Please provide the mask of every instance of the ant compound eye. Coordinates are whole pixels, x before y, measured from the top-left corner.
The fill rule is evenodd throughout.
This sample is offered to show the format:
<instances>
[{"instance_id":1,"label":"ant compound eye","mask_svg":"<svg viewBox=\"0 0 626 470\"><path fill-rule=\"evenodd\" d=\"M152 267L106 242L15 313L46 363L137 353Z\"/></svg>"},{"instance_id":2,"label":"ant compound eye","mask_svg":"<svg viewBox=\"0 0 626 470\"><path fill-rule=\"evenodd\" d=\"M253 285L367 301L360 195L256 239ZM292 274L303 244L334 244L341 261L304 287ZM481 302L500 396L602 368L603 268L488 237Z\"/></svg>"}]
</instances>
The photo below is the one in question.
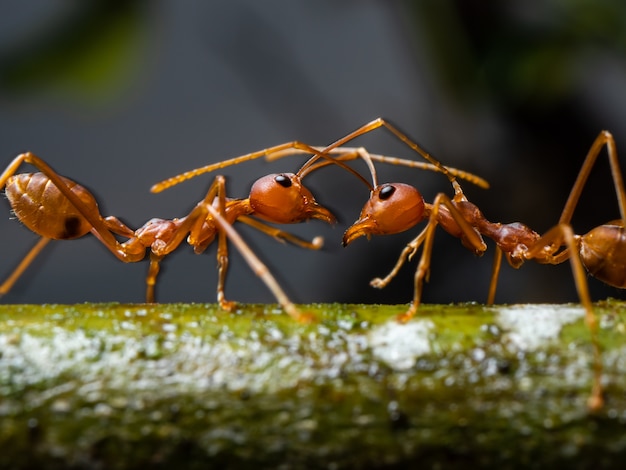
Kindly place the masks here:
<instances>
[{"instance_id":1,"label":"ant compound eye","mask_svg":"<svg viewBox=\"0 0 626 470\"><path fill-rule=\"evenodd\" d=\"M392 196L396 189L395 187L389 184L383 186L379 192L379 198L382 200L386 200L390 198Z\"/></svg>"},{"instance_id":2,"label":"ant compound eye","mask_svg":"<svg viewBox=\"0 0 626 470\"><path fill-rule=\"evenodd\" d=\"M291 179L287 176L283 174L278 174L274 179L277 183L286 188L287 188L291 187L292 183Z\"/></svg>"}]
</instances>

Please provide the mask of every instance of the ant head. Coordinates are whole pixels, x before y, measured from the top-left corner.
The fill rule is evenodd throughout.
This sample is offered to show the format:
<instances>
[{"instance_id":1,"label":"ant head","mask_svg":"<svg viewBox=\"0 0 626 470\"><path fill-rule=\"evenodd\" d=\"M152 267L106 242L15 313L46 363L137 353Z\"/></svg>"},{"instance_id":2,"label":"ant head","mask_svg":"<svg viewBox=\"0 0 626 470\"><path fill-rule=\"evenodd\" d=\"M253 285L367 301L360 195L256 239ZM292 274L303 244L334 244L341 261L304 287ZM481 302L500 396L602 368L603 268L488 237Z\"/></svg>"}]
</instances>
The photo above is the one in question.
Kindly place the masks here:
<instances>
[{"instance_id":1,"label":"ant head","mask_svg":"<svg viewBox=\"0 0 626 470\"><path fill-rule=\"evenodd\" d=\"M407 230L423 220L424 214L424 199L418 190L412 186L400 183L388 183L377 186L371 193L370 197L362 209L359 219L350 227L346 231L343 237L343 246L347 245L360 236L380 235L397 233Z\"/></svg>"},{"instance_id":2,"label":"ant head","mask_svg":"<svg viewBox=\"0 0 626 470\"><path fill-rule=\"evenodd\" d=\"M269 174L257 180L252 186L249 199L255 215L276 223L297 223L312 218L316 218L331 223L335 223L335 218L330 211L317 203L309 190L302 185L300 177L292 173Z\"/></svg>"}]
</instances>

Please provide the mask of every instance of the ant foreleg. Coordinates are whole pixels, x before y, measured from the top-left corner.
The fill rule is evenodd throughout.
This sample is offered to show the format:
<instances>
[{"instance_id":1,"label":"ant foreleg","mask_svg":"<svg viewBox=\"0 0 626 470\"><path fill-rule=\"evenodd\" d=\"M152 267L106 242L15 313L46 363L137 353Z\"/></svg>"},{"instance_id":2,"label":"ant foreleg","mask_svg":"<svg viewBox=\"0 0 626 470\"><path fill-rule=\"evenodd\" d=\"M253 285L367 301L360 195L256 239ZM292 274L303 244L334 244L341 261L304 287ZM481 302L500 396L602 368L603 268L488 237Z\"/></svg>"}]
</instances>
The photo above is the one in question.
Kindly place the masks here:
<instances>
[{"instance_id":1,"label":"ant foreleg","mask_svg":"<svg viewBox=\"0 0 626 470\"><path fill-rule=\"evenodd\" d=\"M246 224L273 238L274 238L281 242L286 241L303 248L314 250L318 250L322 248L323 244L323 237L319 236L316 237L311 241L304 240L292 234L261 222L248 216L240 216L237 220Z\"/></svg>"},{"instance_id":2,"label":"ant foreleg","mask_svg":"<svg viewBox=\"0 0 626 470\"><path fill-rule=\"evenodd\" d=\"M415 315L420 304L424 278L428 280L429 276L430 266L435 229L438 223L438 216L440 205L447 199L452 208L452 204L444 194L440 193L436 197L432 207L427 226L423 231L424 237L424 245L421 257L414 278L414 298L408 311L403 314L398 315L397 320L402 323L409 321Z\"/></svg>"},{"instance_id":3,"label":"ant foreleg","mask_svg":"<svg viewBox=\"0 0 626 470\"><path fill-rule=\"evenodd\" d=\"M370 281L370 286L380 289L386 287L397 274L406 261L410 261L413 257L423 242L426 235L426 229L424 229L415 239L406 245L399 257L396 264L388 274L383 278L375 278Z\"/></svg>"}]
</instances>

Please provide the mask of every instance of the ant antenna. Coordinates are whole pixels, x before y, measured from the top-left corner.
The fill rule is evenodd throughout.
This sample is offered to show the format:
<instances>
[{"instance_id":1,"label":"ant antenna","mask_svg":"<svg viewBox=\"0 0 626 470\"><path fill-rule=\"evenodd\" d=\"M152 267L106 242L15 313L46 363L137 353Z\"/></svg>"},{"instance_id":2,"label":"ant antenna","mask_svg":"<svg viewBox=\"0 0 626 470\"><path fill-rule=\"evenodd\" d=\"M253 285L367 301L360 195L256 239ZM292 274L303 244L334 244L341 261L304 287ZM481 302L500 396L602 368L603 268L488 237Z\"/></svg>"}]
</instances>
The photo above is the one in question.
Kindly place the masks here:
<instances>
[{"instance_id":1,"label":"ant antenna","mask_svg":"<svg viewBox=\"0 0 626 470\"><path fill-rule=\"evenodd\" d=\"M431 163L371 153L364 148L348 147L342 146L327 152L333 154L340 150L345 153L334 158L334 160L346 161L360 157L364 159L368 158L374 162L405 166L410 168L414 168L428 171L441 172L440 168ZM447 171L458 179L467 181L483 189L488 189L490 186L486 180L472 173L445 165ZM290 152L280 152L271 154L266 157L270 162L296 153L304 153L297 151ZM311 165L306 169L305 174L312 172L319 168L330 165L330 163L325 161ZM319 153L326 149L320 147L314 147ZM370 168L370 172L376 172Z\"/></svg>"},{"instance_id":2,"label":"ant antenna","mask_svg":"<svg viewBox=\"0 0 626 470\"><path fill-rule=\"evenodd\" d=\"M396 127L386 120L382 118L378 118L363 126L343 137L327 147L325 151L341 146L347 142L381 127L384 127L393 134L406 145L424 158L438 169L442 173L447 176L450 182L454 182L456 178L446 167L433 157L425 150Z\"/></svg>"},{"instance_id":3,"label":"ant antenna","mask_svg":"<svg viewBox=\"0 0 626 470\"><path fill-rule=\"evenodd\" d=\"M363 148L359 148L351 149L347 152L334 158L330 157L329 153L339 148L326 148L322 149L316 148L316 154L306 161L297 173L300 178L304 178L306 175L323 167L333 164L337 165L354 175L372 191L378 184L376 171L369 153ZM349 160L354 158L359 155L367 164L372 177L373 183L371 184L358 172L344 163L343 160ZM320 158L324 158L326 161L316 163Z\"/></svg>"},{"instance_id":4,"label":"ant antenna","mask_svg":"<svg viewBox=\"0 0 626 470\"><path fill-rule=\"evenodd\" d=\"M333 158L324 151L319 149L297 141L292 141L272 147L201 167L173 176L155 184L151 187L150 192L157 193L200 175L241 163L253 160L265 156L285 154L291 154L306 153L315 155L315 160L322 158L326 159L331 163L336 164L363 181L369 186L369 183L356 171L344 163ZM343 150L335 145L330 149L336 153L344 152ZM307 173L308 161L304 168L305 174ZM303 176L302 167L297 176Z\"/></svg>"}]
</instances>

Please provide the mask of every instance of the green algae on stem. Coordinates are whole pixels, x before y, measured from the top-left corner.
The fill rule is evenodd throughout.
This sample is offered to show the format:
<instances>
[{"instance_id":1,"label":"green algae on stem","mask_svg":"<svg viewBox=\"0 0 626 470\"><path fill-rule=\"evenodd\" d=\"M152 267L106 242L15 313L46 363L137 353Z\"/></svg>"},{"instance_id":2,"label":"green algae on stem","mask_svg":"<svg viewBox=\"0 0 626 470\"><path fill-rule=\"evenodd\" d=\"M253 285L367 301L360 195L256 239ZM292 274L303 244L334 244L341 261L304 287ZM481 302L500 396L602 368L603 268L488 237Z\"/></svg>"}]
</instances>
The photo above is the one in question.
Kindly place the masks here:
<instances>
[{"instance_id":1,"label":"green algae on stem","mask_svg":"<svg viewBox=\"0 0 626 470\"><path fill-rule=\"evenodd\" d=\"M379 468L418 462L424 465L524 466L554 463L608 465L626 454L626 442L621 431L626 420L626 384L625 311L623 303L609 301L598 304L608 406L597 415L590 416L584 406L592 378L590 337L583 321L583 310L576 306L535 305L486 308L478 305L422 306L418 317L405 326L393 320L406 306L360 305L306 305L320 320L310 326L297 323L272 305L245 305L233 315L204 304L141 305L101 304L27 306L9 305L0 307L0 447L0 467L99 467L131 468L158 463L190 468L209 462L215 465L302 468Z\"/></svg>"}]
</instances>

